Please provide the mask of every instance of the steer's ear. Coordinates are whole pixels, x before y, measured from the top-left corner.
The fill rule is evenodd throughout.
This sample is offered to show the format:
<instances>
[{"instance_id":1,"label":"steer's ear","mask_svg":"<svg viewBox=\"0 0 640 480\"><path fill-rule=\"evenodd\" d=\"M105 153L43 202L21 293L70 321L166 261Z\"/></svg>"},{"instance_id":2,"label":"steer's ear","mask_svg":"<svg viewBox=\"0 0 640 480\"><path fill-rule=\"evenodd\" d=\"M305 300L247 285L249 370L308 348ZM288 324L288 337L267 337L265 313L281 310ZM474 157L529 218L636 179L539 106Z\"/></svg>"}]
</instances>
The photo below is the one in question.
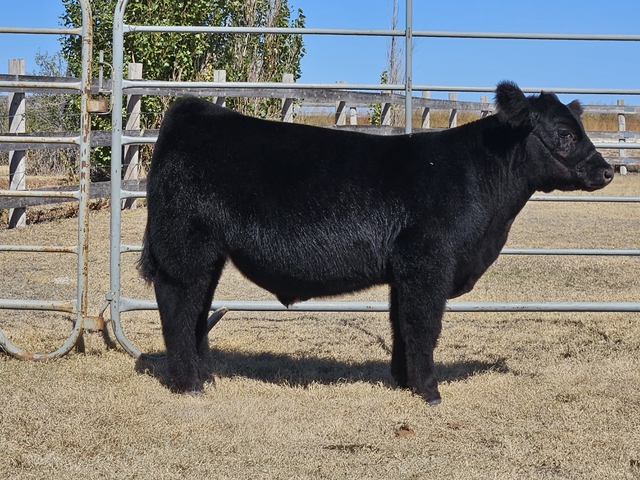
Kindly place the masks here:
<instances>
[{"instance_id":1,"label":"steer's ear","mask_svg":"<svg viewBox=\"0 0 640 480\"><path fill-rule=\"evenodd\" d=\"M583 112L583 108L581 102L578 100L574 100L568 104L567 105L567 106L573 113L579 117L581 116Z\"/></svg>"},{"instance_id":2,"label":"steer's ear","mask_svg":"<svg viewBox=\"0 0 640 480\"><path fill-rule=\"evenodd\" d=\"M498 84L496 90L495 101L497 108L497 113L501 121L515 127L531 127L532 123L530 113L530 106L527 98L515 83L505 81Z\"/></svg>"}]
</instances>

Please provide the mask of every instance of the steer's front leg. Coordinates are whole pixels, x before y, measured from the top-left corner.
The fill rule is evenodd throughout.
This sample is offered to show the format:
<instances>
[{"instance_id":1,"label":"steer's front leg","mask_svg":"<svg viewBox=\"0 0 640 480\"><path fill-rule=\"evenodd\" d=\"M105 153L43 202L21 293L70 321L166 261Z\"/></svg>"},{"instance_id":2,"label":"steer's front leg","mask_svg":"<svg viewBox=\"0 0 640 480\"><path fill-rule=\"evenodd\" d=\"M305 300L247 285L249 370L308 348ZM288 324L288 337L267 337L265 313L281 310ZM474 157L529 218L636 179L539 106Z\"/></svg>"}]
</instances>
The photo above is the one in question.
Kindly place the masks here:
<instances>
[{"instance_id":1,"label":"steer's front leg","mask_svg":"<svg viewBox=\"0 0 640 480\"><path fill-rule=\"evenodd\" d=\"M437 385L437 377L435 369L433 353L441 330L441 322L446 300L442 286L428 282L413 279L394 285L391 306L391 316L394 333L394 345L392 363L392 372L401 387L405 381L407 387L433 405L439 404L441 400ZM398 356L404 350L404 362ZM402 367L406 368L406 374L400 371ZM402 344L396 345L397 341Z\"/></svg>"}]
</instances>

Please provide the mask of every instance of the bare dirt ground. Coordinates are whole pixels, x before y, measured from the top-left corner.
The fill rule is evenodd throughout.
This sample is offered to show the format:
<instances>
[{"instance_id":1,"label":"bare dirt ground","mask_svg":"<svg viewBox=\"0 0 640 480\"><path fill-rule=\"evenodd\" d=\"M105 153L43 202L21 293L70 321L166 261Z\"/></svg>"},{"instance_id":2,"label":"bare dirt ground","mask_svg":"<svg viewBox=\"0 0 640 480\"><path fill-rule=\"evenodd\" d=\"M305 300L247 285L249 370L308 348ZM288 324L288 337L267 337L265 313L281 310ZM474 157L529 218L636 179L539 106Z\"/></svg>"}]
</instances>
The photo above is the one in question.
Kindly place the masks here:
<instances>
[{"instance_id":1,"label":"bare dirt ground","mask_svg":"<svg viewBox=\"0 0 640 480\"><path fill-rule=\"evenodd\" d=\"M640 316L635 313L520 313L448 313L436 355L444 403L432 408L406 390L395 389L389 370L391 336L386 313L229 313L212 332L214 383L201 396L172 395L156 378L145 373L122 349L108 350L98 334L86 334L87 353L72 352L61 360L45 363L21 361L0 353L0 478L43 478L243 478L310 478L429 479L433 478L640 479ZM463 301L636 301L640 298L639 259L632 257L547 257L503 255ZM529 203L514 225L508 247L639 248L640 204ZM0 254L0 298L74 299L75 295L74 257L66 254ZM19 347L39 352L56 350L71 332L72 321L66 315L0 310L0 328ZM97 315L108 289L108 212L91 211L89 313ZM0 244L65 245L75 242L77 219L62 218L16 230L0 230ZM124 329L131 341L144 351L159 352L163 347L156 311L124 314ZM216 299L273 299L270 295L244 280L233 268L226 269ZM138 298L153 298L152 291L135 272L136 253L123 256L123 294ZM140 244L146 209L124 212L124 243ZM597 194L640 196L640 177L629 174ZM345 296L346 299L387 300L385 287Z\"/></svg>"}]
</instances>

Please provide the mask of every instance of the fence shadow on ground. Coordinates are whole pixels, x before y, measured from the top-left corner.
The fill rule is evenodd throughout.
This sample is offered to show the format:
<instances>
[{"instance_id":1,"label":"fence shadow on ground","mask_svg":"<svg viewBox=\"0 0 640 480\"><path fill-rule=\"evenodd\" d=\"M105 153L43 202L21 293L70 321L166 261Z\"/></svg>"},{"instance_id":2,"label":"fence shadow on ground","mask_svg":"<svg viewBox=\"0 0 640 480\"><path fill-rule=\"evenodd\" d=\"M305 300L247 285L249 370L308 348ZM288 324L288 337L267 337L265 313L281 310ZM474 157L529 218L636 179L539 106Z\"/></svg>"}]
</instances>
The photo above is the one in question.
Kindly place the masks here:
<instances>
[{"instance_id":1,"label":"fence shadow on ground","mask_svg":"<svg viewBox=\"0 0 640 480\"><path fill-rule=\"evenodd\" d=\"M386 361L367 361L359 363L344 362L331 359L314 357L296 357L282 354L237 352L213 349L207 367L212 379L217 376L222 378L241 377L282 385L305 387L313 383L328 385L343 382L349 383L359 381L382 384L391 387L397 385L390 374L390 363ZM452 382L464 380L476 374L491 371L505 373L509 371L504 359L498 359L492 362L473 360L466 360L450 363L436 363L439 382ZM137 359L135 366L136 372L150 375L158 379L161 384L167 386L169 382L165 358L162 351L155 355L144 355Z\"/></svg>"}]
</instances>

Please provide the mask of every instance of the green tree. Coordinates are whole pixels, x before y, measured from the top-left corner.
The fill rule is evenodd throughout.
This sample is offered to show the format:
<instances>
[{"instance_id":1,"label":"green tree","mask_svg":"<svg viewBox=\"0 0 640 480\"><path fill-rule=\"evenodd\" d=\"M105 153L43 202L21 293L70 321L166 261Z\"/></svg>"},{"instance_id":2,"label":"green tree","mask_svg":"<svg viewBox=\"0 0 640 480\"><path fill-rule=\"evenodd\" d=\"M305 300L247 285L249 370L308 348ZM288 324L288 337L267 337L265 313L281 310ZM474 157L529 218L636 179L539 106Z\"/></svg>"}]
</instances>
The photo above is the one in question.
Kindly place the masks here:
<instances>
[{"instance_id":1,"label":"green tree","mask_svg":"<svg viewBox=\"0 0 640 480\"><path fill-rule=\"evenodd\" d=\"M296 80L300 75L300 61L305 52L301 35L266 35L159 33L144 32L124 35L124 61L143 63L143 77L147 79L177 81L212 81L215 69L227 70L227 81L281 81L283 73L293 73ZM130 0L125 13L125 24L216 26L284 27L304 27L305 18L299 9L296 18L291 19L291 10L287 0ZM112 29L116 0L91 0L94 23L94 60L100 50L104 51L106 63L112 63ZM265 117L276 117L279 101L275 99L254 99L228 98L227 106L249 114ZM157 128L163 112L170 102L170 98L142 96L142 128ZM74 75L79 76L81 69L81 40L70 36L62 39L62 50ZM78 26L82 20L79 0L62 0L66 11L60 18L65 27ZM94 129L107 129L110 121L107 117L94 119ZM93 76L97 76L98 63L94 61ZM97 159L101 163L108 163L107 157Z\"/></svg>"}]
</instances>

